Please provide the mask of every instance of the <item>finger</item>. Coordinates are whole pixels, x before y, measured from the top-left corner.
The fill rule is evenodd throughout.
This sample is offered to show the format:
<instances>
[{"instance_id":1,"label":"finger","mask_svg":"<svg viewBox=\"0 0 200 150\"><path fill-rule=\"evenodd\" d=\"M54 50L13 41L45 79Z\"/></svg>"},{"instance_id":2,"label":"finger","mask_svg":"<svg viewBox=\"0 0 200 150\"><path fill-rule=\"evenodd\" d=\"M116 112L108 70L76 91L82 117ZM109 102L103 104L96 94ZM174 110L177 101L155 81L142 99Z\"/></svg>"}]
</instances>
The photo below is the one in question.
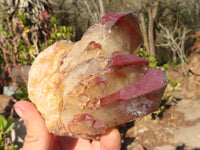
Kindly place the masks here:
<instances>
[{"instance_id":1,"label":"finger","mask_svg":"<svg viewBox=\"0 0 200 150\"><path fill-rule=\"evenodd\" d=\"M100 149L103 150L120 150L121 146L121 137L119 131L115 128L109 130L101 137L100 142Z\"/></svg>"},{"instance_id":2,"label":"finger","mask_svg":"<svg viewBox=\"0 0 200 150\"><path fill-rule=\"evenodd\" d=\"M96 140L92 141L92 146L93 150L100 150L100 140Z\"/></svg>"},{"instance_id":3,"label":"finger","mask_svg":"<svg viewBox=\"0 0 200 150\"><path fill-rule=\"evenodd\" d=\"M77 142L75 148L74 146L74 150L92 150L92 146L91 145L90 140L79 138Z\"/></svg>"},{"instance_id":4,"label":"finger","mask_svg":"<svg viewBox=\"0 0 200 150\"><path fill-rule=\"evenodd\" d=\"M52 150L73 150L71 149L75 150L74 149L77 143L78 139L66 136L55 136L54 144Z\"/></svg>"},{"instance_id":5,"label":"finger","mask_svg":"<svg viewBox=\"0 0 200 150\"><path fill-rule=\"evenodd\" d=\"M44 119L42 117L35 106L35 105L29 102L25 101L18 101L14 106L14 108L17 113L23 120L26 127L26 132L27 132L24 143L23 148L23 150L36 150L34 149L41 150L50 150L52 146L53 140L53 135L48 132L46 128Z\"/></svg>"}]
</instances>

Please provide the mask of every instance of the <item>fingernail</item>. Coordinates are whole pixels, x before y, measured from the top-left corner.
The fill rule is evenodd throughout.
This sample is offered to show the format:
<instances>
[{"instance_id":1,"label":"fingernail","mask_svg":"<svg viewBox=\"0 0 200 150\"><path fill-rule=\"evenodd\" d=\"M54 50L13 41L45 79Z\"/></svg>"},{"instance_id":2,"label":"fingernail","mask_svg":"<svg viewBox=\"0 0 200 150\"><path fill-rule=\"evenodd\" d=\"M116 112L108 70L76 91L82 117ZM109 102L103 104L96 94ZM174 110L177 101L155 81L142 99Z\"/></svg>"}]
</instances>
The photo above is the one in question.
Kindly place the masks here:
<instances>
[{"instance_id":1,"label":"fingernail","mask_svg":"<svg viewBox=\"0 0 200 150\"><path fill-rule=\"evenodd\" d=\"M16 113L18 114L20 118L24 120L24 116L22 112L19 108L15 108Z\"/></svg>"}]
</instances>

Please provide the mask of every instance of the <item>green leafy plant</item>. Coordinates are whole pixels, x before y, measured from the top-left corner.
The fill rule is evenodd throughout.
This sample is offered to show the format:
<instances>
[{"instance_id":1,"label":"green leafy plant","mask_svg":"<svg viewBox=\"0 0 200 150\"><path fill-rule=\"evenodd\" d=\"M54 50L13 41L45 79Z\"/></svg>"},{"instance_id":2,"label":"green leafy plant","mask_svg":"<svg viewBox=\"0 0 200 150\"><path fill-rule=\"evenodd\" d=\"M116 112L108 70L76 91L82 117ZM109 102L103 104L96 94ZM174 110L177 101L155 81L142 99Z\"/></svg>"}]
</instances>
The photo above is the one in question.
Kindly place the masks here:
<instances>
[{"instance_id":1,"label":"green leafy plant","mask_svg":"<svg viewBox=\"0 0 200 150\"><path fill-rule=\"evenodd\" d=\"M153 112L153 115L156 116L160 116L160 115L165 109L166 108L165 105L161 105L158 109L157 111Z\"/></svg>"},{"instance_id":2,"label":"green leafy plant","mask_svg":"<svg viewBox=\"0 0 200 150\"><path fill-rule=\"evenodd\" d=\"M50 22L54 27L58 25L58 22L56 18L55 17L51 17Z\"/></svg>"},{"instance_id":3,"label":"green leafy plant","mask_svg":"<svg viewBox=\"0 0 200 150\"><path fill-rule=\"evenodd\" d=\"M19 90L19 94L15 94L14 97L16 100L25 100L30 101L28 97L28 91L26 87L23 86L18 89Z\"/></svg>"},{"instance_id":4,"label":"green leafy plant","mask_svg":"<svg viewBox=\"0 0 200 150\"><path fill-rule=\"evenodd\" d=\"M13 119L9 118L10 119L6 119L3 115L0 115L0 150L17 150L16 146L13 144L9 138L10 133L11 129L15 126L14 125Z\"/></svg>"},{"instance_id":5,"label":"green leafy plant","mask_svg":"<svg viewBox=\"0 0 200 150\"><path fill-rule=\"evenodd\" d=\"M17 18L21 19L21 20L23 23L25 25L27 21L26 14L21 12L18 12L17 17Z\"/></svg>"},{"instance_id":6,"label":"green leafy plant","mask_svg":"<svg viewBox=\"0 0 200 150\"><path fill-rule=\"evenodd\" d=\"M162 66L158 66L158 62L156 58L152 57L149 56L149 53L142 48L140 48L137 54L137 56L148 59L149 63L149 67L150 67L163 70L163 71L167 71L169 68L169 64L165 64Z\"/></svg>"},{"instance_id":7,"label":"green leafy plant","mask_svg":"<svg viewBox=\"0 0 200 150\"><path fill-rule=\"evenodd\" d=\"M161 68L163 71L167 71L169 68L170 67L169 64L164 64Z\"/></svg>"},{"instance_id":8,"label":"green leafy plant","mask_svg":"<svg viewBox=\"0 0 200 150\"><path fill-rule=\"evenodd\" d=\"M27 81L19 69L19 65L31 65L34 60L41 51L58 40L64 39L65 40L72 40L73 37L72 28L67 26L60 25L56 18L52 17L50 19L48 12L45 10L41 11L40 22L40 29L44 32L37 32L33 27L32 22L28 18L29 14L25 12L17 12L13 17L13 21L10 21L9 16L5 11L4 14L4 20L0 26L0 31L2 36L0 36L0 71L7 69L9 76L12 80L15 86L19 88L19 94L14 96L18 100L29 100L27 90L25 87L20 87L17 84L11 71L11 68L14 66L17 70L23 80L27 85ZM42 37L41 33L45 33Z\"/></svg>"},{"instance_id":9,"label":"green leafy plant","mask_svg":"<svg viewBox=\"0 0 200 150\"><path fill-rule=\"evenodd\" d=\"M156 68L158 69L160 67L157 65L157 61L156 58L152 57L149 56L149 53L142 48L140 48L137 54L137 56L148 59L149 61L149 67Z\"/></svg>"},{"instance_id":10,"label":"green leafy plant","mask_svg":"<svg viewBox=\"0 0 200 150\"><path fill-rule=\"evenodd\" d=\"M179 88L181 84L177 81L176 80L172 80L169 78L167 78L168 82L167 88L171 91L174 91Z\"/></svg>"},{"instance_id":11,"label":"green leafy plant","mask_svg":"<svg viewBox=\"0 0 200 150\"><path fill-rule=\"evenodd\" d=\"M5 33L3 24L0 24L0 36L2 36L6 34L6 31Z\"/></svg>"},{"instance_id":12,"label":"green leafy plant","mask_svg":"<svg viewBox=\"0 0 200 150\"><path fill-rule=\"evenodd\" d=\"M149 53L145 50L142 48L141 47L137 53L137 56L148 59L149 57Z\"/></svg>"},{"instance_id":13,"label":"green leafy plant","mask_svg":"<svg viewBox=\"0 0 200 150\"><path fill-rule=\"evenodd\" d=\"M58 21L55 19L57 18L51 17L50 21L53 26L53 27L50 34L50 39L48 41L48 45L51 45L52 44L58 40L71 40L73 38L72 27L68 26L58 25Z\"/></svg>"}]
</instances>

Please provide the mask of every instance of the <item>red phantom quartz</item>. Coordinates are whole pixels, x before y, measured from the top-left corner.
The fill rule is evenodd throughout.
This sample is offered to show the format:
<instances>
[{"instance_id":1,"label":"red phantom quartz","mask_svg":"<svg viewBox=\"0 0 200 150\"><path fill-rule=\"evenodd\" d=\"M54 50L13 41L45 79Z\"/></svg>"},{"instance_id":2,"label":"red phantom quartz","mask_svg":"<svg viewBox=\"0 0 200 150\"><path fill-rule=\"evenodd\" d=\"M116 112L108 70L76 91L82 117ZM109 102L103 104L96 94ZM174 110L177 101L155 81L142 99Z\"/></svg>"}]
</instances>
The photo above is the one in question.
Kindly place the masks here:
<instances>
[{"instance_id":1,"label":"red phantom quartz","mask_svg":"<svg viewBox=\"0 0 200 150\"><path fill-rule=\"evenodd\" d=\"M57 135L79 137L91 139L98 139L108 129L133 120L138 117L146 115L157 110L161 102L161 99L167 84L167 80L164 72L160 70L148 67L148 60L136 56L137 49L141 43L141 38L138 20L136 14L127 12L121 13L108 13L96 24L92 26L86 31L81 40L75 43L68 41L62 40L55 43L39 54L32 66L29 75L28 87L29 97L43 116L45 120L48 131Z\"/></svg>"}]
</instances>

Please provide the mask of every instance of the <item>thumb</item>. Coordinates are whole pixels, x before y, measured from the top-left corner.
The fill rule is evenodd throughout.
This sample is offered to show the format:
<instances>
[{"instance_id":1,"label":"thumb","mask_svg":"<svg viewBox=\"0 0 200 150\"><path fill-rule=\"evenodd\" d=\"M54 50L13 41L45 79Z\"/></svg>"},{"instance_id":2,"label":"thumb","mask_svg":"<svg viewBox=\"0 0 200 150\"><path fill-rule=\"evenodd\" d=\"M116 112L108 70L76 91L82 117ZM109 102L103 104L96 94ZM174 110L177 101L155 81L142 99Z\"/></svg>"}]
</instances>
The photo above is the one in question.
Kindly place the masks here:
<instances>
[{"instance_id":1,"label":"thumb","mask_svg":"<svg viewBox=\"0 0 200 150\"><path fill-rule=\"evenodd\" d=\"M25 101L18 101L14 106L14 108L17 113L23 120L26 127L26 132L27 132L24 143L23 148L23 150L36 150L34 149L41 150L50 150L52 146L53 140L53 135L48 132L46 128L44 119L42 117L35 106L35 105L29 102Z\"/></svg>"},{"instance_id":2,"label":"thumb","mask_svg":"<svg viewBox=\"0 0 200 150\"><path fill-rule=\"evenodd\" d=\"M121 148L121 137L119 131L115 128L111 128L113 129L109 129L101 138L100 141L101 145L100 143L100 149L103 150L120 150Z\"/></svg>"}]
</instances>

